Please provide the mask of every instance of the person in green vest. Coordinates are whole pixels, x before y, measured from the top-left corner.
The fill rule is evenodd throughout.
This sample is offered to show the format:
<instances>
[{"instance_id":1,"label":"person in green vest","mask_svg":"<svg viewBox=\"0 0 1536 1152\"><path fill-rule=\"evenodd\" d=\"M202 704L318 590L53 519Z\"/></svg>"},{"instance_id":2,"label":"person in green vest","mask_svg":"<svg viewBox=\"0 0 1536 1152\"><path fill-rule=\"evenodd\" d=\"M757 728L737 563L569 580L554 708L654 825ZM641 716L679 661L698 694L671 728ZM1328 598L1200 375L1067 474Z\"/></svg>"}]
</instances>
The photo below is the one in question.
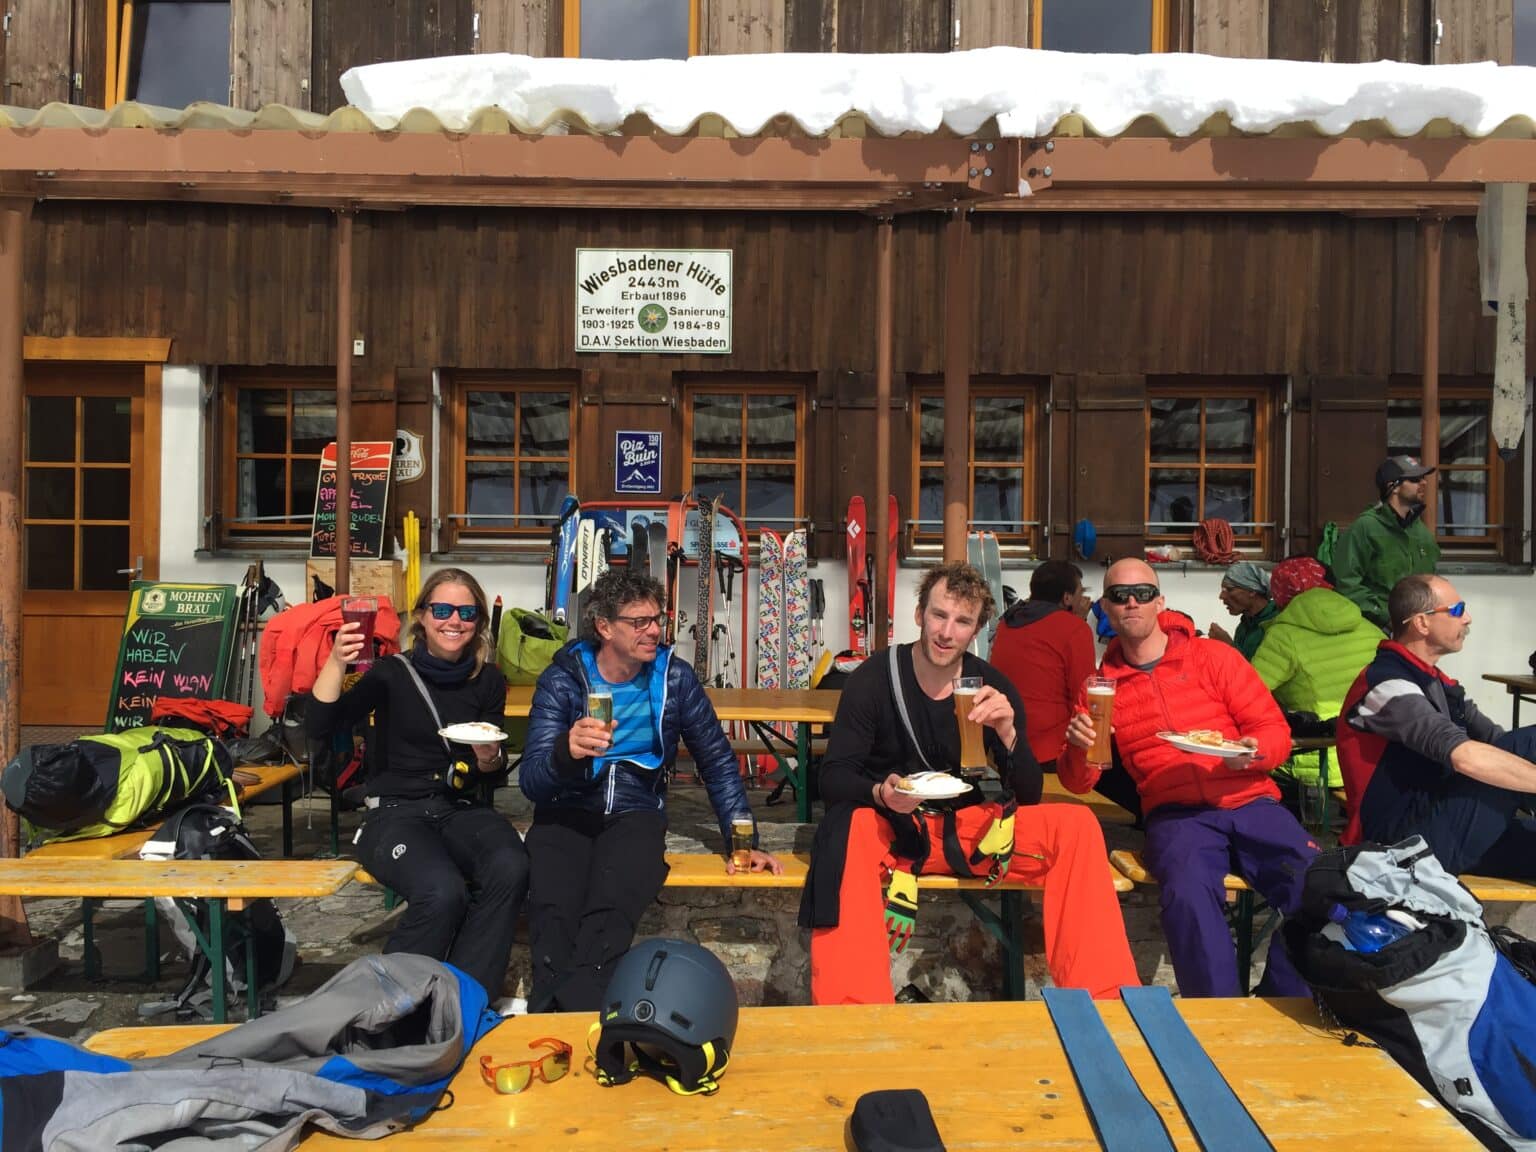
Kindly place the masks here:
<instances>
[{"instance_id":1,"label":"person in green vest","mask_svg":"<svg viewBox=\"0 0 1536 1152\"><path fill-rule=\"evenodd\" d=\"M1433 574L1441 552L1432 531L1421 521L1428 489L1427 478L1436 471L1412 456L1398 455L1387 458L1374 475L1381 500L1355 520L1336 547L1332 562L1339 592L1359 606L1364 617L1385 631L1388 625L1387 603L1390 590L1404 577L1415 574Z\"/></svg>"},{"instance_id":2,"label":"person in green vest","mask_svg":"<svg viewBox=\"0 0 1536 1152\"><path fill-rule=\"evenodd\" d=\"M1260 565L1251 561L1238 561L1227 568L1222 579L1220 598L1231 614L1240 618L1234 635L1213 621L1207 630L1210 638L1235 646L1250 663L1277 611L1270 595L1269 573Z\"/></svg>"},{"instance_id":3,"label":"person in green vest","mask_svg":"<svg viewBox=\"0 0 1536 1152\"><path fill-rule=\"evenodd\" d=\"M1271 572L1270 591L1278 611L1252 661L1255 670L1286 713L1312 713L1322 721L1337 718L1349 688L1362 669L1373 660L1382 636L1353 603L1331 587L1322 564L1310 557L1295 557L1281 562ZM1312 786L1318 782L1317 756L1299 753L1274 773ZM1336 760L1330 764L1328 787L1343 787Z\"/></svg>"}]
</instances>

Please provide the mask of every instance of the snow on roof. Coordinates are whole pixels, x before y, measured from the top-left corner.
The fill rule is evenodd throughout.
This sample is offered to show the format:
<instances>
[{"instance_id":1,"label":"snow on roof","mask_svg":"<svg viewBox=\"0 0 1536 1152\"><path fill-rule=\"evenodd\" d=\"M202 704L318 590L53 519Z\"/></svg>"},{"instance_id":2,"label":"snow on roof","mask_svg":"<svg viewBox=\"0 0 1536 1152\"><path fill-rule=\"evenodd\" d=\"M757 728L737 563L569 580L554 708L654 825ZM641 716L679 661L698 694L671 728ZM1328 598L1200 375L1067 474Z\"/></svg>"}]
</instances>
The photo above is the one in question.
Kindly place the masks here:
<instances>
[{"instance_id":1,"label":"snow on roof","mask_svg":"<svg viewBox=\"0 0 1536 1152\"><path fill-rule=\"evenodd\" d=\"M501 54L433 58L353 68L340 81L349 102L380 127L412 127L427 115L451 131L475 128L494 107L520 132L562 132L579 123L600 134L635 130L638 116L668 135L707 132L754 136L788 120L813 137L845 132L860 119L882 135L992 132L1008 137L1037 138L1076 128L1100 137L1143 131L1150 120L1175 137L1221 132L1344 135L1366 131L1403 136L1432 132L1530 137L1536 130L1536 69L1483 63L1429 66L1399 63L1333 64L1172 54L1083 54L999 47L940 54L763 54L643 61L538 58Z\"/></svg>"}]
</instances>

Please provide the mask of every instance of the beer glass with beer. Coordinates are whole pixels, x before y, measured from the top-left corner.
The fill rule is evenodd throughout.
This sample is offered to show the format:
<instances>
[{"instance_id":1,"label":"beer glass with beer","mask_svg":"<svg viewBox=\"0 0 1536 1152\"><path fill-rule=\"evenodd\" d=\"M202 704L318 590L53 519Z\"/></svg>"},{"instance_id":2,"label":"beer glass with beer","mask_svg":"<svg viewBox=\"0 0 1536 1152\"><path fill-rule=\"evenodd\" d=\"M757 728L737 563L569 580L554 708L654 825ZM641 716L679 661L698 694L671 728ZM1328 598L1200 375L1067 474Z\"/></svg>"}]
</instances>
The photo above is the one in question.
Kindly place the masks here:
<instances>
[{"instance_id":1,"label":"beer glass with beer","mask_svg":"<svg viewBox=\"0 0 1536 1152\"><path fill-rule=\"evenodd\" d=\"M586 702L589 717L599 721L606 726L611 725L613 718L612 695L610 691L604 688L590 690L587 694Z\"/></svg>"},{"instance_id":2,"label":"beer glass with beer","mask_svg":"<svg viewBox=\"0 0 1536 1152\"><path fill-rule=\"evenodd\" d=\"M1114 680L1094 675L1085 681L1087 711L1095 731L1095 741L1086 753L1086 761L1091 766L1102 769L1110 767L1112 763L1112 724L1115 690Z\"/></svg>"},{"instance_id":3,"label":"beer glass with beer","mask_svg":"<svg viewBox=\"0 0 1536 1152\"><path fill-rule=\"evenodd\" d=\"M731 862L738 871L750 869L755 825L751 816L738 816L731 819Z\"/></svg>"},{"instance_id":4,"label":"beer glass with beer","mask_svg":"<svg viewBox=\"0 0 1536 1152\"><path fill-rule=\"evenodd\" d=\"M975 704L977 695L982 685L982 677L960 677L953 680L953 693L955 713L960 735L960 766L963 771L975 770L969 774L977 774L987 766L987 760L983 737L983 726L978 722L971 721L968 716Z\"/></svg>"},{"instance_id":5,"label":"beer glass with beer","mask_svg":"<svg viewBox=\"0 0 1536 1152\"><path fill-rule=\"evenodd\" d=\"M360 636L364 642L363 648L353 663L348 666L348 672L366 672L373 665L375 652L373 644L376 618L380 603L376 596L347 596L342 599L340 607L343 623L356 623L360 625Z\"/></svg>"}]
</instances>

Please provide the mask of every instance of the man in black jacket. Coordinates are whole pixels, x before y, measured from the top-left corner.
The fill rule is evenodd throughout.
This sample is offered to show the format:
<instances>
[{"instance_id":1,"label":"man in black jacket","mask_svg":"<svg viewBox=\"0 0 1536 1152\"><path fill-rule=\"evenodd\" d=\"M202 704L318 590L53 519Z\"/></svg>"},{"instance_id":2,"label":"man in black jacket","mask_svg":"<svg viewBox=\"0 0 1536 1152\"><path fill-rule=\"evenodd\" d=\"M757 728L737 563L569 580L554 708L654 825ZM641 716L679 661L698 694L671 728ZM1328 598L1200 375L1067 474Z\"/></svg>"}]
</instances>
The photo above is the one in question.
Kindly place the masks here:
<instances>
[{"instance_id":1,"label":"man in black jacket","mask_svg":"<svg viewBox=\"0 0 1536 1152\"><path fill-rule=\"evenodd\" d=\"M812 1000L818 1004L892 1002L893 994L887 950L900 951L910 937L916 912L916 875L921 872L1030 880L1043 885L1047 964L1056 985L1086 988L1095 997L1113 997L1121 986L1139 984L1113 885L1101 829L1089 808L1071 803L1040 805L1042 773L1022 734L1022 708L1008 679L966 650L994 609L984 576L967 564L931 569L920 585L916 617L920 632L917 642L872 655L851 677L844 688L821 770L821 794L829 810L818 831L801 920L811 930ZM1005 804L986 800L974 782L953 800L933 801L911 793L910 774L924 768L958 777L962 745L952 682L963 675L983 680L967 718L983 726L986 751L1011 797ZM881 886L888 875L889 888L882 902Z\"/></svg>"}]
</instances>

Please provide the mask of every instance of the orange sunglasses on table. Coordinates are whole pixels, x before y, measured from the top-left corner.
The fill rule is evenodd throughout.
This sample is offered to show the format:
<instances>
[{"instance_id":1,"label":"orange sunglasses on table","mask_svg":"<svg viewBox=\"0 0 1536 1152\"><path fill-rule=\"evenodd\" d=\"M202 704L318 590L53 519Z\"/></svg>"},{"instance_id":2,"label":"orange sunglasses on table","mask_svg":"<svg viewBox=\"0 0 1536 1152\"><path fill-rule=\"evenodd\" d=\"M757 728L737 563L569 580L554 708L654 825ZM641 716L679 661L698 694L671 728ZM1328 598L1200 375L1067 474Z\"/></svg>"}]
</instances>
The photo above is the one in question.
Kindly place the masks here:
<instances>
[{"instance_id":1,"label":"orange sunglasses on table","mask_svg":"<svg viewBox=\"0 0 1536 1152\"><path fill-rule=\"evenodd\" d=\"M566 1075L570 1068L573 1050L570 1044L553 1037L542 1037L529 1042L529 1049L547 1047L555 1050L536 1058L499 1065L495 1064L493 1055L486 1055L479 1058L483 1080L504 1095L520 1093L530 1086L535 1074L546 1083L553 1083Z\"/></svg>"}]
</instances>

